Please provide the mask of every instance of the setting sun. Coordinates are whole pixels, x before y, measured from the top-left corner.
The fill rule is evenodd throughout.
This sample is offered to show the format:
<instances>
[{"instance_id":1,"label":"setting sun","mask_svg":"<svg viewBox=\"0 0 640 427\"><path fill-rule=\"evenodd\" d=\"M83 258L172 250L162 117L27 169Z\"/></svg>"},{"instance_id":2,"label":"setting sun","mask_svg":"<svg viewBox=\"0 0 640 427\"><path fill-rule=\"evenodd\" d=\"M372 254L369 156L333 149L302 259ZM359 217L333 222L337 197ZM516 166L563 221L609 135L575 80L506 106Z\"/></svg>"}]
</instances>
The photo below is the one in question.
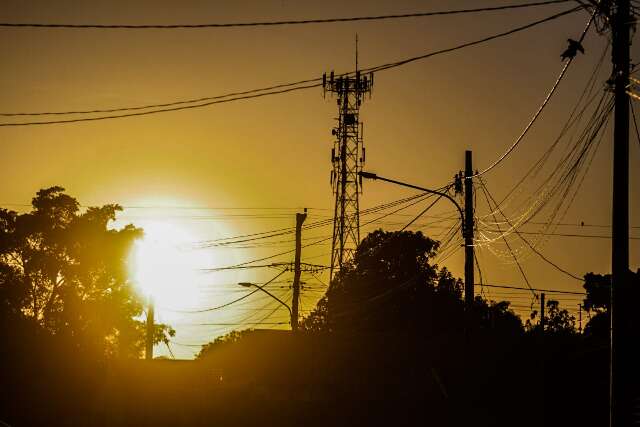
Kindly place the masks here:
<instances>
[{"instance_id":1,"label":"setting sun","mask_svg":"<svg viewBox=\"0 0 640 427\"><path fill-rule=\"evenodd\" d=\"M131 258L132 276L140 292L147 296L151 296L159 307L192 307L198 304L199 290L198 285L202 278L202 269L211 265L210 255L202 251L193 251L190 247L196 239L185 230L172 223L164 222L152 222L144 225L144 237L135 243Z\"/></svg>"}]
</instances>

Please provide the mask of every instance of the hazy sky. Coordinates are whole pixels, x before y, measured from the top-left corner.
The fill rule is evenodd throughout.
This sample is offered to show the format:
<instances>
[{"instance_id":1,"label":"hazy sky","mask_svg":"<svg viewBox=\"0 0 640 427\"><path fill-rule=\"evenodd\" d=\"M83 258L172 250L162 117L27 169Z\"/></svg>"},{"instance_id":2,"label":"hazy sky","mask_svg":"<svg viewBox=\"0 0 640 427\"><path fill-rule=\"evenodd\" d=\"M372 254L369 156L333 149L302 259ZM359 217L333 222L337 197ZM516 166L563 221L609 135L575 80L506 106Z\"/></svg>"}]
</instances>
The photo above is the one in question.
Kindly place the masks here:
<instances>
[{"instance_id":1,"label":"hazy sky","mask_svg":"<svg viewBox=\"0 0 640 427\"><path fill-rule=\"evenodd\" d=\"M329 184L331 131L337 113L335 102L316 89L172 113L88 123L0 128L0 206L27 204L39 188L62 185L85 206L114 202L127 206L162 206L166 209L126 209L122 219L142 225L151 221L169 223L199 240L258 232L294 225L297 208L311 207L309 222L330 217L333 198ZM345 72L354 68L354 39L357 32L362 68L411 57L503 31L572 7L572 3L516 11L387 21L274 27L184 30L1 29L0 108L3 112L30 112L119 107L204 97L318 77L325 71ZM465 148L473 150L475 167L481 169L491 163L515 140L546 95L563 66L559 58L568 38L578 38L589 16L582 11L507 38L378 73L372 96L361 106L368 170L419 185L438 187L448 182L463 165ZM507 4L513 1L267 1L4 1L0 11L0 21L21 22L152 24L238 22L390 14ZM484 177L488 187L499 200L556 138L609 41L592 30L584 41L586 55L577 57L547 109L525 140L500 166ZM574 224L609 225L610 215L612 131L610 126L580 190L562 222ZM546 256L574 274L610 271L610 239L555 236L539 248ZM197 307L215 306L247 291L229 286L238 281L265 281L278 271L249 271L206 278L220 290L208 291ZM534 255L524 256L522 265L532 286L581 290L579 283L557 272ZM478 257L485 282L525 286L516 265L481 247ZM257 297L230 314L212 313L197 318L159 313L177 323L231 323L256 312L267 314L276 307L267 297ZM218 250L209 255L213 267L279 253L294 245L286 242L271 247ZM361 204L365 208L413 194L378 181L365 184ZM176 342L202 343L233 326L179 326ZM631 138L631 225L638 226L639 143ZM557 233L609 235L608 228L561 226ZM304 249L311 262L328 263L328 245ZM456 275L463 275L461 251L444 262ZM640 265L640 240L630 241L632 270ZM602 91L611 66L608 55L600 74L598 90ZM309 309L320 292L318 287L308 291L304 308ZM330 235L330 228L308 231L307 238ZM252 209L185 210L175 207L260 208ZM198 349L175 346L176 355L185 357ZM284 309L263 321L286 321ZM477 215L489 213L486 204L478 197ZM445 214L452 208L443 203L430 214ZM528 305L528 295L520 292L513 300ZM424 233L437 236L443 229L423 227ZM385 220L402 224L409 217L394 216ZM285 283L273 289L286 298ZM523 250L523 244L514 238L513 245ZM381 224L388 230L402 225ZM30 120L3 118L3 122ZM309 286L321 286L309 277Z\"/></svg>"}]
</instances>

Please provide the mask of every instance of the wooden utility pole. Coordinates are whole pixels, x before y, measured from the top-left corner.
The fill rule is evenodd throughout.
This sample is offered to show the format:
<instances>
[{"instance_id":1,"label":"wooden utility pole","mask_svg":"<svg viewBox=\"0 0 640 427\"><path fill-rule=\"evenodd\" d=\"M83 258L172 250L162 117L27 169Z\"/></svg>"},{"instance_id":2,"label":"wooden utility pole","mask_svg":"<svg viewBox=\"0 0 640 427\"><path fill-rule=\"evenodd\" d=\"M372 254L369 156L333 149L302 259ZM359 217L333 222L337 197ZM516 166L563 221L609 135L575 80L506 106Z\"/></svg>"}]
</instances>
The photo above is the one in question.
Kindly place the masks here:
<instances>
[{"instance_id":1,"label":"wooden utility pole","mask_svg":"<svg viewBox=\"0 0 640 427\"><path fill-rule=\"evenodd\" d=\"M154 323L154 302L152 297L150 295L148 305L146 323L146 341L145 360L153 360L153 347Z\"/></svg>"},{"instance_id":2,"label":"wooden utility pole","mask_svg":"<svg viewBox=\"0 0 640 427\"><path fill-rule=\"evenodd\" d=\"M303 214L297 213L296 216L296 238L294 271L293 292L291 312L291 325L292 331L296 332L298 329L298 319L300 287L301 265L301 236L302 226L307 216L307 210L306 207Z\"/></svg>"},{"instance_id":3,"label":"wooden utility pole","mask_svg":"<svg viewBox=\"0 0 640 427\"><path fill-rule=\"evenodd\" d=\"M629 83L630 61L630 32L633 21L630 12L630 0L617 0L613 6L612 27L612 77L614 84L615 103L613 155L612 246L611 316L610 408L610 427L630 426L632 422L632 409L633 395L637 393L637 365L634 335L634 320L637 315L633 309L633 304L638 303L631 297L628 273L629 267L629 101L627 90Z\"/></svg>"},{"instance_id":4,"label":"wooden utility pole","mask_svg":"<svg viewBox=\"0 0 640 427\"><path fill-rule=\"evenodd\" d=\"M540 371L541 400L539 410L542 422L542 425L545 425L545 393L546 389L545 378L545 360L546 356L545 351L545 313L545 293L543 292L540 296L540 324L539 349Z\"/></svg>"},{"instance_id":5,"label":"wooden utility pole","mask_svg":"<svg viewBox=\"0 0 640 427\"><path fill-rule=\"evenodd\" d=\"M465 204L464 232L465 242L465 304L468 312L470 312L473 306L474 296L474 249L473 242L474 236L473 181L472 177L473 173L472 164L472 151L468 150L465 153L465 180L464 184Z\"/></svg>"},{"instance_id":6,"label":"wooden utility pole","mask_svg":"<svg viewBox=\"0 0 640 427\"><path fill-rule=\"evenodd\" d=\"M579 333L582 333L582 304L578 304L579 306Z\"/></svg>"},{"instance_id":7,"label":"wooden utility pole","mask_svg":"<svg viewBox=\"0 0 640 427\"><path fill-rule=\"evenodd\" d=\"M544 335L545 323L545 293L541 293L540 302L541 303L540 310L540 331L542 337Z\"/></svg>"}]
</instances>

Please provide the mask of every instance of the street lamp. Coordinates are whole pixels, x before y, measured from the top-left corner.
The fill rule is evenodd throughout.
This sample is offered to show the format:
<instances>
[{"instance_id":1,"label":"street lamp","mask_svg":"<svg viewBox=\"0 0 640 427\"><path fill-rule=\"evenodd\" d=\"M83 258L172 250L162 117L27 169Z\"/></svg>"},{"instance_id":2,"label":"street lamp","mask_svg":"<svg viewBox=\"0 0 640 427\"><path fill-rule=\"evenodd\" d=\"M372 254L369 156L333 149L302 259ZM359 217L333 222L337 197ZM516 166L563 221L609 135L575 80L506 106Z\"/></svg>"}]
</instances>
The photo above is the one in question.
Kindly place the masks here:
<instances>
[{"instance_id":1,"label":"street lamp","mask_svg":"<svg viewBox=\"0 0 640 427\"><path fill-rule=\"evenodd\" d=\"M289 312L290 316L290 322L292 325L294 324L293 319L293 313L291 307L279 298L264 288L268 283L263 285L259 285L251 282L239 282L238 285L249 288L250 287L254 287L268 295L275 300L285 307L286 307Z\"/></svg>"},{"instance_id":2,"label":"street lamp","mask_svg":"<svg viewBox=\"0 0 640 427\"><path fill-rule=\"evenodd\" d=\"M358 175L366 179L379 180L395 184L406 187L415 189L429 193L438 195L446 198L455 205L460 215L461 221L462 226L463 236L465 235L464 222L464 214L462 209L458 203L451 196L446 193L421 187L391 179L379 176L374 173L363 171L359 171Z\"/></svg>"},{"instance_id":3,"label":"street lamp","mask_svg":"<svg viewBox=\"0 0 640 427\"><path fill-rule=\"evenodd\" d=\"M414 189L416 189L424 192L438 195L445 198L454 204L459 213L461 222L462 233L465 240L465 246L471 246L471 250L473 248L472 239L468 239L470 230L465 227L465 216L462 208L451 196L444 192L425 188L395 180L379 176L374 173L363 171L357 172L360 177L367 179L379 180ZM473 297L468 298L469 295L473 296L473 278L468 276L465 271L465 298L468 310L472 309ZM473 267L473 251L465 251L465 266L470 262ZM466 259L469 255L471 252L471 260Z\"/></svg>"}]
</instances>

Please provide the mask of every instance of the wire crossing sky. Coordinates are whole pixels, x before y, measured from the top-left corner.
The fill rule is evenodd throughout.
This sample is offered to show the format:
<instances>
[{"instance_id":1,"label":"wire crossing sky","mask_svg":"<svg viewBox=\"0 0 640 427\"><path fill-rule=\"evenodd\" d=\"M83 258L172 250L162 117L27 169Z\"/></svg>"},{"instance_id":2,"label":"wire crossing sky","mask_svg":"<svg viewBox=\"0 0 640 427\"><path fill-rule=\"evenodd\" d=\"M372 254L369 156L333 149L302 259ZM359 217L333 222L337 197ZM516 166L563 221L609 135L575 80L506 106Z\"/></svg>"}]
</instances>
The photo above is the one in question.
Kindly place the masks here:
<instances>
[{"instance_id":1,"label":"wire crossing sky","mask_svg":"<svg viewBox=\"0 0 640 427\"><path fill-rule=\"evenodd\" d=\"M152 104L143 106L125 107L106 109L97 109L78 111L0 113L0 116L8 117L27 116L60 115L106 113L139 110L145 110L163 107L169 107L155 110L106 116L83 118L37 121L33 122L0 123L0 127L61 124L113 119L142 116L152 114L177 111L203 107L230 102L286 93L301 90L319 87L320 83L308 84L321 81L321 78L316 78L281 84L259 89L252 89L246 91L189 100L184 100L161 104ZM537 21L474 41L468 42L463 44L395 62L363 69L362 72L377 72L402 66L417 61L484 43L519 32L575 12L582 8L573 8ZM535 117L538 116L555 91L571 61L570 59L563 69L553 88ZM582 37L587 33L585 28ZM519 139L526 134L526 130Z\"/></svg>"},{"instance_id":2,"label":"wire crossing sky","mask_svg":"<svg viewBox=\"0 0 640 427\"><path fill-rule=\"evenodd\" d=\"M78 29L193 29L216 28L251 27L333 23L365 21L372 21L413 18L452 15L485 12L491 12L515 9L519 9L565 3L574 0L550 0L546 1L500 6L489 6L479 8L410 13L370 16L346 17L322 19L284 20L265 22L208 23L204 24L144 24L134 25L112 24L64 24L42 23L22 23L0 22L0 27L27 28L55 28Z\"/></svg>"}]
</instances>

